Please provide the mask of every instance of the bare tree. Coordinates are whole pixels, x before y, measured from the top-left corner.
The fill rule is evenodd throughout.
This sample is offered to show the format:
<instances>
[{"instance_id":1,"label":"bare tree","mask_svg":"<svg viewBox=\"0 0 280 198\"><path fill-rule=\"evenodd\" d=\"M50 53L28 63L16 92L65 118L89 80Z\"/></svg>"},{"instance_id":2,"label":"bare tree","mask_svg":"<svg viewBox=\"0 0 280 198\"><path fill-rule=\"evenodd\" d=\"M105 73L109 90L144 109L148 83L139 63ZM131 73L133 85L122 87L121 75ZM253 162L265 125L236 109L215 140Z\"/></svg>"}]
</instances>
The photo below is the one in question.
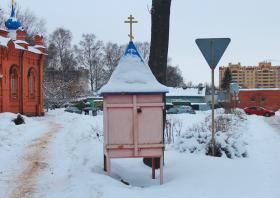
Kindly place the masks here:
<instances>
[{"instance_id":1,"label":"bare tree","mask_svg":"<svg viewBox=\"0 0 280 198\"><path fill-rule=\"evenodd\" d=\"M118 64L121 57L123 53L124 49L125 46L119 46L118 44L114 43L108 42L104 48L104 55L103 59L105 68L106 68L106 72L105 81L108 81L111 75L115 69Z\"/></svg>"},{"instance_id":2,"label":"bare tree","mask_svg":"<svg viewBox=\"0 0 280 198\"><path fill-rule=\"evenodd\" d=\"M148 42L136 42L135 44L137 48L140 52L145 62L148 63L150 52L150 43Z\"/></svg>"},{"instance_id":3,"label":"bare tree","mask_svg":"<svg viewBox=\"0 0 280 198\"><path fill-rule=\"evenodd\" d=\"M178 66L172 66L168 65L167 70L166 86L171 87L184 87L185 85L181 70L180 70Z\"/></svg>"},{"instance_id":4,"label":"bare tree","mask_svg":"<svg viewBox=\"0 0 280 198\"><path fill-rule=\"evenodd\" d=\"M57 53L53 54L53 58L57 59L56 60L56 64L51 66L55 68L55 69L59 69L67 73L67 71L72 70L70 69L75 69L75 63L73 51L71 44L72 40L72 35L71 31L63 28L57 28L50 36L50 42L49 47L55 48L56 49L52 51Z\"/></svg>"},{"instance_id":5,"label":"bare tree","mask_svg":"<svg viewBox=\"0 0 280 198\"><path fill-rule=\"evenodd\" d=\"M4 11L0 6L0 28L3 28L4 27L5 19L4 15Z\"/></svg>"},{"instance_id":6,"label":"bare tree","mask_svg":"<svg viewBox=\"0 0 280 198\"><path fill-rule=\"evenodd\" d=\"M34 36L38 34L43 35L45 38L46 36L46 22L44 19L40 18L37 17L34 13L34 12L28 9L21 9L21 7L19 6L17 6L17 17L18 19L21 23L26 32L27 32L26 39L30 44L34 44L33 41Z\"/></svg>"},{"instance_id":7,"label":"bare tree","mask_svg":"<svg viewBox=\"0 0 280 198\"><path fill-rule=\"evenodd\" d=\"M91 89L91 91L97 91L100 87L102 83L99 82L102 80L102 70L104 69L101 64L103 46L103 42L99 40L96 40L96 36L93 34L84 34L81 41L80 42L78 47L76 47L77 57L78 62L84 67L89 70L89 77Z\"/></svg>"}]
</instances>

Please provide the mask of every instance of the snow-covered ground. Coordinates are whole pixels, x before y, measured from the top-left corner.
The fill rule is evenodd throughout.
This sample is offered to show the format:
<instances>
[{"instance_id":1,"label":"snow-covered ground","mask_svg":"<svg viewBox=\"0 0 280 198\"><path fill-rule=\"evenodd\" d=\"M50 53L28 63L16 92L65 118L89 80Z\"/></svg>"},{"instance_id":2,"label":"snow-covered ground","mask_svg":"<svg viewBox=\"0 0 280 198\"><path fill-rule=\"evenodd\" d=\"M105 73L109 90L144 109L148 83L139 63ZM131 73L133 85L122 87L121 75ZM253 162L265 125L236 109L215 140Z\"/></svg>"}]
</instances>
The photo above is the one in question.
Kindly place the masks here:
<instances>
[{"instance_id":1,"label":"snow-covered ground","mask_svg":"<svg viewBox=\"0 0 280 198\"><path fill-rule=\"evenodd\" d=\"M184 136L193 126L202 124L211 112L199 112L194 115L188 114L172 115L167 117L173 122L181 122L174 133L175 138L167 148L165 153L164 184L159 186L159 172L155 180L151 180L151 169L145 166L140 159L120 159L112 160L112 177L107 176L103 171L103 151L102 138L103 128L102 124L103 118L101 114L95 117L90 116L66 113L62 110L55 110L47 113L45 117L39 118L25 118L26 125L15 126L10 120L17 115L6 113L0 114L0 197L69 198L91 198L106 197L110 198L127 197L162 197L167 198L174 197L211 198L228 197L280 198L280 173L279 169L280 159L280 134L265 121L266 118L255 116L247 116L245 121L232 127L231 132L237 132L242 134L238 140L247 142L244 147L249 155L245 157L229 159L224 156L218 157L203 156L202 152L193 153L180 151L176 146L177 140ZM120 180L127 181L130 185L123 184ZM180 129L180 135L176 132ZM230 122L237 120L233 118Z\"/></svg>"}]
</instances>

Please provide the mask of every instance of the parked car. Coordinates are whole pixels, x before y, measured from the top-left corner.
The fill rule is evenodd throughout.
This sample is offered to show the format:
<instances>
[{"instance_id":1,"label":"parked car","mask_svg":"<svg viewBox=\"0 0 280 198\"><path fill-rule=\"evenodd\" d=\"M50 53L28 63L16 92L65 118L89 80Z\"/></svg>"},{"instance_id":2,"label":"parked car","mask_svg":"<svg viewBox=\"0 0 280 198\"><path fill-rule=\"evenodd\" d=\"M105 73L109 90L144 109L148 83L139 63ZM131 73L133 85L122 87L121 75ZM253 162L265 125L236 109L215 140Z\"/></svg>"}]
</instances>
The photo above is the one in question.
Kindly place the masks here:
<instances>
[{"instance_id":1,"label":"parked car","mask_svg":"<svg viewBox=\"0 0 280 198\"><path fill-rule=\"evenodd\" d=\"M82 111L81 110L74 106L70 106L66 108L65 111L71 113L83 114L82 113Z\"/></svg>"},{"instance_id":2,"label":"parked car","mask_svg":"<svg viewBox=\"0 0 280 198\"><path fill-rule=\"evenodd\" d=\"M275 114L275 112L264 108L263 107L259 107L254 106L250 107L245 107L244 110L246 114L251 115L251 114L264 116L268 117L276 115Z\"/></svg>"},{"instance_id":3,"label":"parked car","mask_svg":"<svg viewBox=\"0 0 280 198\"><path fill-rule=\"evenodd\" d=\"M173 107L169 108L166 112L168 114L179 114L186 113L195 114L195 111L191 108L193 107L187 106L181 106L177 107Z\"/></svg>"},{"instance_id":4,"label":"parked car","mask_svg":"<svg viewBox=\"0 0 280 198\"><path fill-rule=\"evenodd\" d=\"M195 114L195 112L192 108L191 106L182 106L178 107L178 113L186 113Z\"/></svg>"},{"instance_id":5,"label":"parked car","mask_svg":"<svg viewBox=\"0 0 280 198\"><path fill-rule=\"evenodd\" d=\"M177 114L178 113L178 109L174 107L172 107L167 110L166 111L167 114Z\"/></svg>"}]
</instances>

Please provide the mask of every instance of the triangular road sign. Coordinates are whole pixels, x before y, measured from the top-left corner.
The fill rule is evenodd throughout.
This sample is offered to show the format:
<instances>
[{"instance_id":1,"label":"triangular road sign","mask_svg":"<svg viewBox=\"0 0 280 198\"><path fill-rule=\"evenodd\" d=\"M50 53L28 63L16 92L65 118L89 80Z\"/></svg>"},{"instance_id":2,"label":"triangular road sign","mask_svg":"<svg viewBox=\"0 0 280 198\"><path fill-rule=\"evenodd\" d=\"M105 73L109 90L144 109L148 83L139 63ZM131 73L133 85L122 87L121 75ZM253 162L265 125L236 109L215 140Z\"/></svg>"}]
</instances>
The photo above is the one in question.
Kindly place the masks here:
<instances>
[{"instance_id":1,"label":"triangular road sign","mask_svg":"<svg viewBox=\"0 0 280 198\"><path fill-rule=\"evenodd\" d=\"M196 39L196 43L203 55L211 69L215 69L215 68L223 55L231 40L230 38L207 38L203 39Z\"/></svg>"}]
</instances>

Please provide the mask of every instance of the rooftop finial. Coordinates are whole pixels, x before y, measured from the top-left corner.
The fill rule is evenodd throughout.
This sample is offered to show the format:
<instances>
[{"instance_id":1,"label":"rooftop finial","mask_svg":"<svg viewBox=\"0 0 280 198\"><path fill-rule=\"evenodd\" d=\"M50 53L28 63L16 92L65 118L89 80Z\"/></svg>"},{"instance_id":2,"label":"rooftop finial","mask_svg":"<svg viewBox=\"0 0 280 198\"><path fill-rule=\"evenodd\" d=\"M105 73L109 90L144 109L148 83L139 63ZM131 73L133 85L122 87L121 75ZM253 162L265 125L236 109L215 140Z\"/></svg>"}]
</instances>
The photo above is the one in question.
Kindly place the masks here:
<instances>
[{"instance_id":1,"label":"rooftop finial","mask_svg":"<svg viewBox=\"0 0 280 198\"><path fill-rule=\"evenodd\" d=\"M15 6L14 0L10 1L12 2L12 6L11 15L7 21L5 23L6 28L9 30L17 30L20 26L21 28L21 24L20 21L19 21L16 19Z\"/></svg>"},{"instance_id":2,"label":"rooftop finial","mask_svg":"<svg viewBox=\"0 0 280 198\"><path fill-rule=\"evenodd\" d=\"M15 17L15 9L14 0L12 0L12 6L11 17Z\"/></svg>"},{"instance_id":3,"label":"rooftop finial","mask_svg":"<svg viewBox=\"0 0 280 198\"><path fill-rule=\"evenodd\" d=\"M128 18L128 21L125 21L125 23L129 23L130 25L130 34L128 35L130 39L131 43L134 38L132 31L132 24L134 23L138 23L138 21L133 21L133 19L135 19L131 14Z\"/></svg>"}]
</instances>

